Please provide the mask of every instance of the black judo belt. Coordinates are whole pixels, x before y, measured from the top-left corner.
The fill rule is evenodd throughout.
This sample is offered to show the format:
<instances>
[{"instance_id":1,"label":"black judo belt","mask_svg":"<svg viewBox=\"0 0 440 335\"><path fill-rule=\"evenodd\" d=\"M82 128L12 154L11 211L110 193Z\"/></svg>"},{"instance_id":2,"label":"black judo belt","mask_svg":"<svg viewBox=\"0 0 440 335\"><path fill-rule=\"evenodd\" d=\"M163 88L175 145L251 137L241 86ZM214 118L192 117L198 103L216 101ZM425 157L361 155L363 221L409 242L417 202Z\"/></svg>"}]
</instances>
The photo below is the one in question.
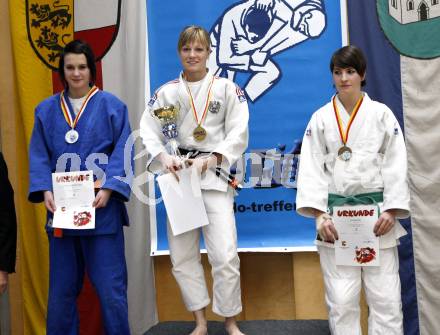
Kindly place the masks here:
<instances>
[{"instance_id":1,"label":"black judo belt","mask_svg":"<svg viewBox=\"0 0 440 335\"><path fill-rule=\"evenodd\" d=\"M235 177L235 176L219 166L216 167L211 169L215 174L215 175L229 184L232 188L238 192L242 189L242 186ZM193 159L199 156L203 155L207 155L211 154L211 152L207 152L195 150L190 150L183 148L179 147L179 151L181 155L186 157L189 159Z\"/></svg>"}]
</instances>

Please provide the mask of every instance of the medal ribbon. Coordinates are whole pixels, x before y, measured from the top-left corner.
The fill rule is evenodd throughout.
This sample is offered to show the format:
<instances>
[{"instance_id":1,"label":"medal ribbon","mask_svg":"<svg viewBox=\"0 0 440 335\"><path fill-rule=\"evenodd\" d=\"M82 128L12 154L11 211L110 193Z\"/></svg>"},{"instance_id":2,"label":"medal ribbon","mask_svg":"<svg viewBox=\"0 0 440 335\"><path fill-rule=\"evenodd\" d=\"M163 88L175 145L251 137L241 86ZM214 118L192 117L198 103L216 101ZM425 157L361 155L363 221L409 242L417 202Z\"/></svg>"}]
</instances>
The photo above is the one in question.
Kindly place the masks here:
<instances>
[{"instance_id":1,"label":"medal ribbon","mask_svg":"<svg viewBox=\"0 0 440 335\"><path fill-rule=\"evenodd\" d=\"M193 97L192 96L191 92L188 85L185 80L185 86L190 97L190 101L193 113L196 121L199 127L202 124L206 117L210 100L211 100L212 93L211 91L215 76L213 76L209 85L208 90L207 98L206 100L204 109L201 120L199 121Z\"/></svg>"},{"instance_id":2,"label":"medal ribbon","mask_svg":"<svg viewBox=\"0 0 440 335\"><path fill-rule=\"evenodd\" d=\"M72 117L68 107L68 105L65 99L64 95L65 91L62 91L60 97L60 102L62 111L66 121L71 128L74 129L79 119L82 115L90 99L99 91L98 87L94 85L89 91L80 109L80 110L73 121L72 122Z\"/></svg>"},{"instance_id":3,"label":"medal ribbon","mask_svg":"<svg viewBox=\"0 0 440 335\"><path fill-rule=\"evenodd\" d=\"M363 96L360 97L355 106L350 116L347 127L346 131L344 131L342 122L336 102L336 95L335 95L332 100L333 106L338 127L341 139L344 145L345 146L348 140L348 137L349 131L354 120L360 108L363 101Z\"/></svg>"}]
</instances>

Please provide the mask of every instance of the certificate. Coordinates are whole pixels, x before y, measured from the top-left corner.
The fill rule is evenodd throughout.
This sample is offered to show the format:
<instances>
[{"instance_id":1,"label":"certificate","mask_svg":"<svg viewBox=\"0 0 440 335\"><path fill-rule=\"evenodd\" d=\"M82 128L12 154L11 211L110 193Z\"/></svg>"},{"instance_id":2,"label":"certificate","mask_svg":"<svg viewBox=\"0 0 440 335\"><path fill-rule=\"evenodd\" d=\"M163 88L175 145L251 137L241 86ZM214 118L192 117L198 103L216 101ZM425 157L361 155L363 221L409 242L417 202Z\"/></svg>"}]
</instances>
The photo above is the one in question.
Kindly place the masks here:
<instances>
[{"instance_id":1,"label":"certificate","mask_svg":"<svg viewBox=\"0 0 440 335\"><path fill-rule=\"evenodd\" d=\"M171 229L174 236L178 235L191 230L207 225L209 222L202 197L200 185L200 175L195 168L188 168L177 171L179 183L171 172L157 177L157 181L161 192Z\"/></svg>"},{"instance_id":2,"label":"certificate","mask_svg":"<svg viewBox=\"0 0 440 335\"><path fill-rule=\"evenodd\" d=\"M334 207L332 218L338 233L339 238L335 243L335 247L336 265L357 266L380 266L379 237L376 237L373 230L378 218L378 207L373 205L359 205L353 206Z\"/></svg>"},{"instance_id":3,"label":"certificate","mask_svg":"<svg viewBox=\"0 0 440 335\"><path fill-rule=\"evenodd\" d=\"M54 213L52 226L55 228L72 229L95 229L95 209L92 205L95 197L94 190L93 175L93 171L74 171L76 172L52 173L52 179L54 198L56 209Z\"/></svg>"}]
</instances>

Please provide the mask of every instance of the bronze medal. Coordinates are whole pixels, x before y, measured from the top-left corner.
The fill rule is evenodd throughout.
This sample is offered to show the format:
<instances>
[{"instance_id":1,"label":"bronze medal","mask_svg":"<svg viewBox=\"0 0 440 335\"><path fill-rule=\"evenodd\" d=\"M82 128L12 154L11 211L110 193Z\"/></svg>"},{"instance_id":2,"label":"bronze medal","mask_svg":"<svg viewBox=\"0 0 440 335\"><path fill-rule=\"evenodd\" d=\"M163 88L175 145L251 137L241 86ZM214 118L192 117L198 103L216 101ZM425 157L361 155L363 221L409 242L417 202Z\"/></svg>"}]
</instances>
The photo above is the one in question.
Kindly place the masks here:
<instances>
[{"instance_id":1,"label":"bronze medal","mask_svg":"<svg viewBox=\"0 0 440 335\"><path fill-rule=\"evenodd\" d=\"M348 147L345 145L338 150L338 155L343 161L347 161L351 159L352 154L352 150Z\"/></svg>"},{"instance_id":2,"label":"bronze medal","mask_svg":"<svg viewBox=\"0 0 440 335\"><path fill-rule=\"evenodd\" d=\"M350 128L360 108L363 101L363 93L356 103L351 114L348 123L347 128L344 132L342 121L338 109L336 102L336 95L332 98L332 102L336 120L338 127L343 146L339 148L338 152L338 156L341 160L345 161L349 161L352 156L352 151L346 144L348 140L348 136Z\"/></svg>"},{"instance_id":3,"label":"bronze medal","mask_svg":"<svg viewBox=\"0 0 440 335\"><path fill-rule=\"evenodd\" d=\"M196 141L199 142L203 141L206 138L207 134L206 130L200 125L199 125L194 129L193 134L193 136Z\"/></svg>"}]
</instances>

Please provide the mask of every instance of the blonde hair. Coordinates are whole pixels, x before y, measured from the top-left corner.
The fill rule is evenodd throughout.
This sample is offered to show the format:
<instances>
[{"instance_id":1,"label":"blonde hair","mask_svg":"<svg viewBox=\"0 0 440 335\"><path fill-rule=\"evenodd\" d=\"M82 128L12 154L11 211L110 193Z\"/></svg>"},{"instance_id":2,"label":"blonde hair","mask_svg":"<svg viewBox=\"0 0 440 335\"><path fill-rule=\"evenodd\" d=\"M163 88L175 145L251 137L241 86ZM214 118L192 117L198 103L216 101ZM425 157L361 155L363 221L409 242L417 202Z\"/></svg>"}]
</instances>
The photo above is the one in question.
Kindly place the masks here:
<instances>
[{"instance_id":1,"label":"blonde hair","mask_svg":"<svg viewBox=\"0 0 440 335\"><path fill-rule=\"evenodd\" d=\"M180 52L182 48L186 45L196 41L202 44L208 50L210 50L210 41L209 34L204 28L194 25L190 25L192 26L185 27L180 34L177 47L178 52Z\"/></svg>"}]
</instances>

